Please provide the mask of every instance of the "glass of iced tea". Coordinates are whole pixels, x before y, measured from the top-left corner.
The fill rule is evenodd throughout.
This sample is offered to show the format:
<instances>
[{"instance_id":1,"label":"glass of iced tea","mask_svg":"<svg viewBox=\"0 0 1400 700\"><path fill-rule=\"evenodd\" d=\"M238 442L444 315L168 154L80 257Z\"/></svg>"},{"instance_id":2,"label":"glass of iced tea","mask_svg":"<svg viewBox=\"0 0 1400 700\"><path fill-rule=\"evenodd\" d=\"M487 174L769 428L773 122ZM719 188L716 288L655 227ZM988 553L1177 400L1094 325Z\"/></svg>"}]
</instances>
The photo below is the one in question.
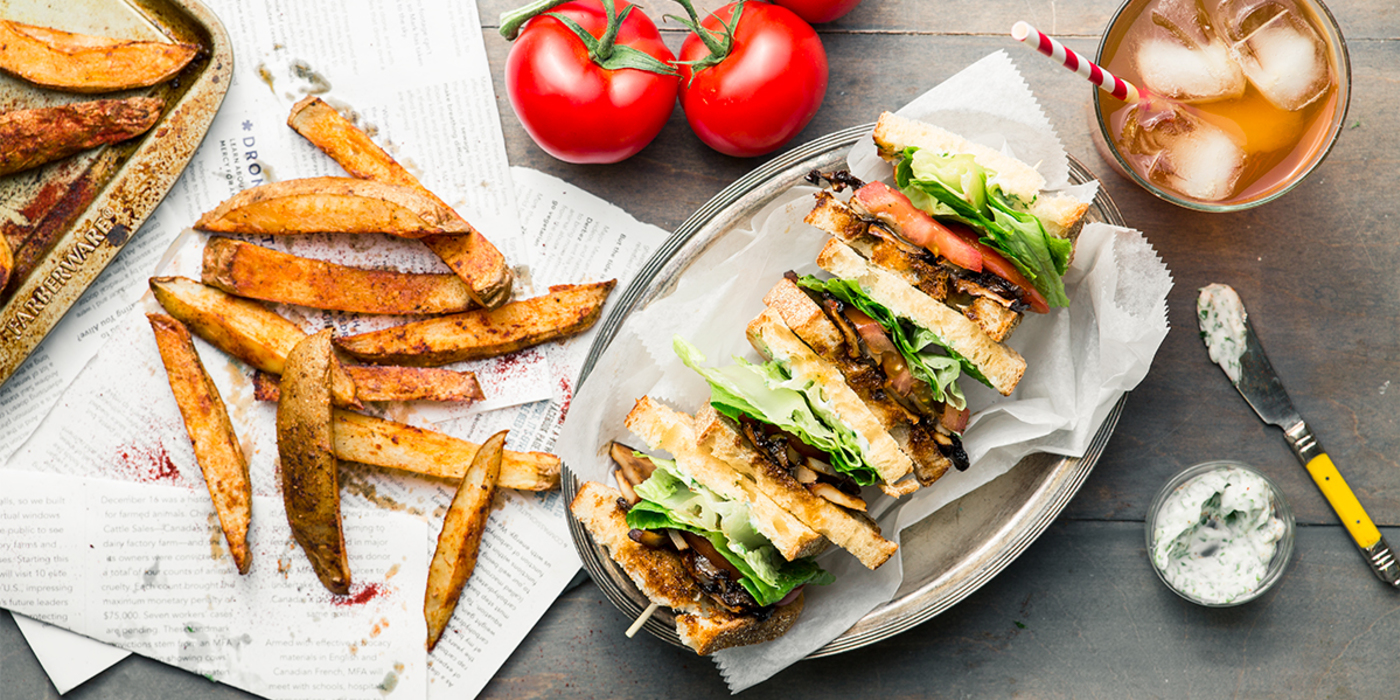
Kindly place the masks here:
<instances>
[{"instance_id":1,"label":"glass of iced tea","mask_svg":"<svg viewBox=\"0 0 1400 700\"><path fill-rule=\"evenodd\" d=\"M1288 192L1325 158L1342 127L1350 97L1350 64L1345 42L1332 15L1322 3L1314 0L1127 0L1112 18L1098 50L1097 61L1111 72L1147 90L1153 97L1137 104L1127 104L1102 91L1094 90L1095 142L1104 158L1119 171L1157 196L1182 207L1211 212L1235 211L1268 202Z\"/></svg>"}]
</instances>

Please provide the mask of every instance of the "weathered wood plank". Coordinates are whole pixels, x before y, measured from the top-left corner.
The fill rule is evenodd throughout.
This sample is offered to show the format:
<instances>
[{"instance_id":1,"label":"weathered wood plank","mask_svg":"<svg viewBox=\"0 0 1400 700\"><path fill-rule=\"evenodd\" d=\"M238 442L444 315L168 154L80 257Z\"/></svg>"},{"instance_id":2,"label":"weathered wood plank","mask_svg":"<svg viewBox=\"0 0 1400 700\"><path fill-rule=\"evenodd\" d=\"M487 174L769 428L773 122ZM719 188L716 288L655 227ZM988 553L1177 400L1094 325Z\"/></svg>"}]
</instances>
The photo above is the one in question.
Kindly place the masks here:
<instances>
[{"instance_id":1,"label":"weathered wood plank","mask_svg":"<svg viewBox=\"0 0 1400 700\"><path fill-rule=\"evenodd\" d=\"M997 578L950 611L886 642L828 659L802 662L743 694L745 698L848 697L918 698L929 697L1263 697L1296 696L1387 697L1397 677L1391 662L1400 637L1400 598L1374 579L1356 554L1337 542L1346 536L1340 527L1301 528L1292 565L1275 589L1259 600L1236 609L1205 609L1181 600L1159 583L1146 560L1141 522L1059 522ZM628 623L591 584L562 597L483 693L484 698L619 697L719 697L725 690L712 664L650 638L627 640L622 634Z\"/></svg>"},{"instance_id":2,"label":"weathered wood plank","mask_svg":"<svg viewBox=\"0 0 1400 700\"><path fill-rule=\"evenodd\" d=\"M1118 0L1089 0L1085 2L1059 2L1048 0L1018 3L986 2L967 2L963 0L865 0L844 18L815 27L822 34L846 32L911 33L954 35L978 34L993 35L1006 34L1017 20L1023 20L1059 37L1098 37L1121 4ZM1346 36L1352 40L1400 37L1400 18L1381 3L1334 2L1328 4ZM525 0L483 0L479 5L483 24L495 28L499 14L525 4ZM684 14L680 5L669 0L653 0L637 3L655 23L661 24L663 14ZM727 0L696 0L695 5L701 13L724 6ZM667 27L680 27L668 22Z\"/></svg>"}]
</instances>

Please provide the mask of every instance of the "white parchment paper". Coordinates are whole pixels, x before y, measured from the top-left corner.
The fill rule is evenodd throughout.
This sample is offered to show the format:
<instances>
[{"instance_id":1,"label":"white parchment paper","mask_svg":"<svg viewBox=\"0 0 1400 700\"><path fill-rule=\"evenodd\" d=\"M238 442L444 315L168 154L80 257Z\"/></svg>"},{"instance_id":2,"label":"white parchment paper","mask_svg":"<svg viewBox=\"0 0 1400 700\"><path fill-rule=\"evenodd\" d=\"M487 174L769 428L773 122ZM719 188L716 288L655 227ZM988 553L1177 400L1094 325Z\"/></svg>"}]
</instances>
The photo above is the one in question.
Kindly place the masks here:
<instances>
[{"instance_id":1,"label":"white parchment paper","mask_svg":"<svg viewBox=\"0 0 1400 700\"><path fill-rule=\"evenodd\" d=\"M1006 471L1032 451L1080 456L1114 403L1144 377L1167 330L1166 296L1173 282L1164 264L1138 231L1095 223L1082 230L1066 285L1071 307L1025 318L1009 343L1027 359L1026 376L1011 397L1003 397L971 380L962 381L974 414L963 440L973 464L967 472L954 472L899 503L882 496L870 501L883 532L894 534ZM728 364L733 354L759 360L744 338L744 326L763 309L762 296L787 271L819 273L814 260L827 235L801 222L812 205L812 188L798 187L763 208L747 227L731 231L695 260L670 294L629 317L575 399L591 409L570 414L557 450L579 478L608 482L611 469L604 450L610 439L639 442L623 428L623 419L637 398L645 394L692 413L708 401L708 387L670 352L671 337L679 334L694 343L713 365ZM1008 56L999 51L969 67L900 110L901 114L934 123L1038 165L1050 189L1068 187L1068 163L1057 136ZM832 586L807 588L805 613L789 635L770 643L721 651L714 658L735 693L767 678L829 642L877 606L891 599L904 577L898 558L871 573L839 549L825 554L820 563L838 578ZM864 179L880 179L892 173L863 138L848 158L853 172ZM1091 183L1075 191L1091 198L1097 187Z\"/></svg>"}]
</instances>

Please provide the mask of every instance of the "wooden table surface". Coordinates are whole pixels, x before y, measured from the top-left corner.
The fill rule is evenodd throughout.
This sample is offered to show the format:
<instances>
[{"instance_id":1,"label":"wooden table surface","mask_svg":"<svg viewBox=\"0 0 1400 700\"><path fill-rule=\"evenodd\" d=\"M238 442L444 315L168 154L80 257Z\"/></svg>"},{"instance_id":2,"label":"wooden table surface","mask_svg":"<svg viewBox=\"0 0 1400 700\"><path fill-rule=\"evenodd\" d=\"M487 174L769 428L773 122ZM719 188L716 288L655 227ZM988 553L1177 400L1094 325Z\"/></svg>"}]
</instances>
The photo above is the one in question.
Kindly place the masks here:
<instances>
[{"instance_id":1,"label":"wooden table surface","mask_svg":"<svg viewBox=\"0 0 1400 700\"><path fill-rule=\"evenodd\" d=\"M1237 288L1282 380L1368 511L1392 542L1400 543L1400 328L1400 139L1400 15L1390 1L1334 2L1332 8L1348 41L1354 89L1345 129L1330 156L1301 186L1276 202L1237 214L1201 214L1166 205L1113 174L1091 147L1085 113L1091 87L1006 37L1012 22L1022 18L1091 56L1117 0L1059 3L1038 1L867 0L846 18L819 28L831 65L830 86L822 109L793 146L898 107L971 62L1002 48L1012 55L1070 151L1094 170L1130 225L1143 231L1173 273L1169 332L1146 379L1130 396L1107 451L1063 515L1010 568L950 611L889 640L830 659L802 662L743 695L747 697L1291 697L1380 698L1400 695L1400 593L1377 582L1276 429L1261 423L1208 358L1194 327L1195 290L1214 281ZM1266 470L1284 489L1299 524L1294 558L1282 581L1260 600L1234 609L1208 610L1180 600L1157 581L1146 559L1143 518L1152 495L1171 475L1196 462L1220 458L1240 459ZM644 636L628 641L620 634L628 623L590 582L562 596L486 689L483 697L711 697L728 692L712 663ZM495 18L517 0L479 0L510 162L547 171L613 202L643 220L671 230L718 191L765 160L729 158L709 150L691 134L679 109L654 143L628 162L611 166L573 166L553 160L536 148L517 123L501 86L508 45L494 33ZM132 657L67 695L71 698L252 697L150 660ZM0 698L57 697L7 614L0 616ZM678 7L655 1L646 11L655 18ZM668 30L668 43L678 47L682 34Z\"/></svg>"}]
</instances>

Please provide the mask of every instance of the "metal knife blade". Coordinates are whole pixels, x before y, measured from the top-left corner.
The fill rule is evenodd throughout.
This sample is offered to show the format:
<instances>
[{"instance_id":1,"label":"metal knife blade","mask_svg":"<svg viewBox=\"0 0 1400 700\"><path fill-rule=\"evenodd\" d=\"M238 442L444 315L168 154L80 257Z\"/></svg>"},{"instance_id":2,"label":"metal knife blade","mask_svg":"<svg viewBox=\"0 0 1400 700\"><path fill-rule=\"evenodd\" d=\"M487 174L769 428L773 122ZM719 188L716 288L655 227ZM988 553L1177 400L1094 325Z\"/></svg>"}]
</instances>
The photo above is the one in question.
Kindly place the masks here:
<instances>
[{"instance_id":1,"label":"metal knife blade","mask_svg":"<svg viewBox=\"0 0 1400 700\"><path fill-rule=\"evenodd\" d=\"M1246 312L1244 321L1245 333L1244 351L1240 358L1240 376L1234 383L1235 387L1264 422L1275 425L1287 430L1303 421L1271 365Z\"/></svg>"},{"instance_id":2,"label":"metal knife blade","mask_svg":"<svg viewBox=\"0 0 1400 700\"><path fill-rule=\"evenodd\" d=\"M1281 427L1287 442L1339 517L1376 576L1392 586L1400 587L1400 563L1293 404L1267 357L1246 311L1234 290L1224 285L1211 285L1199 291L1198 314L1203 338L1214 360L1219 363L1241 395L1264 422ZM1231 377L1234 362L1231 350L1240 351L1237 374Z\"/></svg>"}]
</instances>

